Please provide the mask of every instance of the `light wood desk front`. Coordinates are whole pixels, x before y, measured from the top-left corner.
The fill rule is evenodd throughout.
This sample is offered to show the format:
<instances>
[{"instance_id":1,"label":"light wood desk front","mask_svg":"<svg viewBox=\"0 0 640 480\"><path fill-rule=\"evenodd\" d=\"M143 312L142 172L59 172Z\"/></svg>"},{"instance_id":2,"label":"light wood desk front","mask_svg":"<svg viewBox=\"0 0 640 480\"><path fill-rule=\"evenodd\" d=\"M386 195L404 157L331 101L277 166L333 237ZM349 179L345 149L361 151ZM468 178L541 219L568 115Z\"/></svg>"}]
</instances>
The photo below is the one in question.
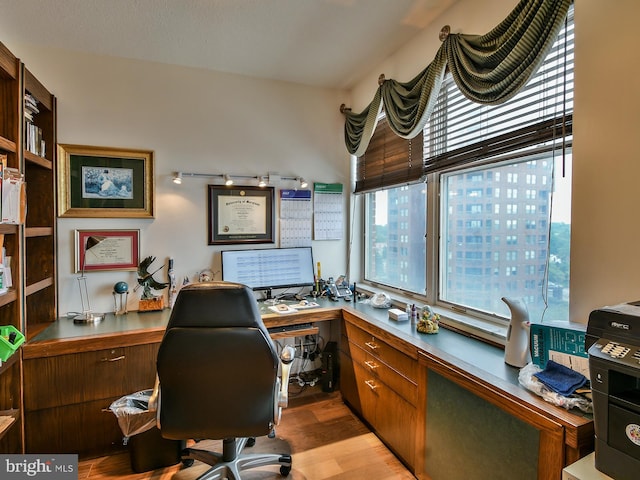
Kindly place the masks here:
<instances>
[{"instance_id":1,"label":"light wood desk front","mask_svg":"<svg viewBox=\"0 0 640 480\"><path fill-rule=\"evenodd\" d=\"M107 453L121 448L121 433L112 414L101 411L114 400L124 395L151 387L155 377L155 357L169 317L169 310L158 312L132 313L119 317L109 316L102 323L94 325L75 325L71 319L60 319L22 347L25 383L25 436L27 453L79 453L84 456ZM436 448L429 437L428 418L435 418L431 411L437 386L451 390L451 382L483 402L490 404L502 412L534 427L539 432L539 460L538 479L559 479L563 467L591 452L593 448L593 421L587 416L579 415L551 405L518 385L518 369L505 365L503 350L444 328L436 335L419 334L410 322L399 323L389 319L386 310L372 308L369 304L326 301L318 308L283 315L264 310L264 321L267 328L297 323L353 325L373 339L382 341L413 359L418 368L416 380L418 391L416 403L417 418L414 425L398 425L397 429L415 429L415 453L412 468L418 478L427 478L429 452ZM357 403L359 394L357 387L349 392L351 403ZM342 343L352 341L343 331ZM351 365L341 365L341 376ZM378 425L370 424L375 432ZM485 443L492 442L489 434Z\"/></svg>"}]
</instances>

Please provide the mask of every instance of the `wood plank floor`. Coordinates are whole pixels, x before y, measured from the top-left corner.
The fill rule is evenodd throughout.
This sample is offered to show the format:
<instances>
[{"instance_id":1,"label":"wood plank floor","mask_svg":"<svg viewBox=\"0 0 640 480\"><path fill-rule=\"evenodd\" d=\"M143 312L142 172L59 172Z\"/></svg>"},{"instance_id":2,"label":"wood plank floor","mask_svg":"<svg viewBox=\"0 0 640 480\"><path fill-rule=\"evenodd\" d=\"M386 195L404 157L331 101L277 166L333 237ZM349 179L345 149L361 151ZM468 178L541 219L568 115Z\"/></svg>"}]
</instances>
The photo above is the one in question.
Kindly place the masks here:
<instances>
[{"instance_id":1,"label":"wood plank floor","mask_svg":"<svg viewBox=\"0 0 640 480\"><path fill-rule=\"evenodd\" d=\"M285 453L292 452L293 467L288 480L356 480L360 479L377 480L416 479L407 469L355 415L343 404L339 392L327 393L320 392L291 400L289 408L285 409L275 439L259 438L253 448L273 450ZM184 468L178 465L143 473L134 473L131 468L129 453L79 461L78 480L103 480L108 479L131 480L193 480L207 469L207 465L197 462L192 467ZM281 479L277 465L245 472L243 480L264 480ZM212 442L216 447L218 442Z\"/></svg>"}]
</instances>

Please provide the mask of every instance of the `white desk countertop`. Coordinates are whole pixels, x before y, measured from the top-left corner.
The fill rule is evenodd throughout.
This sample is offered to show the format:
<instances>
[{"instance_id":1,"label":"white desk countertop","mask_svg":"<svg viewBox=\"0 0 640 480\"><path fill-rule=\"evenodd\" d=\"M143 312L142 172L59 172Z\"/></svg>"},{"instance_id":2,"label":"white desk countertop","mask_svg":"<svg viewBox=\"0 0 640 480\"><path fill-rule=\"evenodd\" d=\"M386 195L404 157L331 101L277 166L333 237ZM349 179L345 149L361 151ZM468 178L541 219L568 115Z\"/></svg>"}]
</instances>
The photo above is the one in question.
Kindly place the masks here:
<instances>
[{"instance_id":1,"label":"white desk countertop","mask_svg":"<svg viewBox=\"0 0 640 480\"><path fill-rule=\"evenodd\" d=\"M597 470L594 465L595 458L595 454L594 452L584 457L578 461L568 466L563 469L562 480L615 480L607 475Z\"/></svg>"}]
</instances>

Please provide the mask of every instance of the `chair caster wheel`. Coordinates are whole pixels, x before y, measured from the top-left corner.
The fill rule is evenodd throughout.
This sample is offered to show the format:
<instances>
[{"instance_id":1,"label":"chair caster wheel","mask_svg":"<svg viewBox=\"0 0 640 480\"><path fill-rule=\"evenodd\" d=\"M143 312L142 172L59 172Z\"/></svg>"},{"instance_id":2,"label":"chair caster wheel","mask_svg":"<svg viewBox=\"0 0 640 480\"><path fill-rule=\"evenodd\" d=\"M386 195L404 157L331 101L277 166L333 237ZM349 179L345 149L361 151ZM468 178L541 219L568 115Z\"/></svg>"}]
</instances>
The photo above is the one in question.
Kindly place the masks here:
<instances>
[{"instance_id":1,"label":"chair caster wheel","mask_svg":"<svg viewBox=\"0 0 640 480\"><path fill-rule=\"evenodd\" d=\"M195 460L190 458L188 459L184 459L183 458L182 463L185 468L191 467L194 463Z\"/></svg>"},{"instance_id":2,"label":"chair caster wheel","mask_svg":"<svg viewBox=\"0 0 640 480\"><path fill-rule=\"evenodd\" d=\"M280 472L281 476L285 477L288 476L291 471L291 466L281 466L280 468Z\"/></svg>"},{"instance_id":3,"label":"chair caster wheel","mask_svg":"<svg viewBox=\"0 0 640 480\"><path fill-rule=\"evenodd\" d=\"M246 447L253 447L255 445L256 441L256 439L252 437L251 437L247 440L246 445Z\"/></svg>"}]
</instances>

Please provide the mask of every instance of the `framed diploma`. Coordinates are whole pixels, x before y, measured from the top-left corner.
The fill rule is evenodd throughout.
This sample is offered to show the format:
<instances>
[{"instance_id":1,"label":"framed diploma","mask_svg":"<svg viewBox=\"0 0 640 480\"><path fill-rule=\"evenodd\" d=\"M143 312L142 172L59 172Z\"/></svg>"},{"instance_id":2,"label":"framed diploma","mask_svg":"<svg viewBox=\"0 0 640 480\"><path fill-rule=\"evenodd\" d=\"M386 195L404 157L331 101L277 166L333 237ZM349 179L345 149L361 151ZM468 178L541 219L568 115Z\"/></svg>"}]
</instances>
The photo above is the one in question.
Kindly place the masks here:
<instances>
[{"instance_id":1,"label":"framed diploma","mask_svg":"<svg viewBox=\"0 0 640 480\"><path fill-rule=\"evenodd\" d=\"M123 270L136 271L139 263L140 230L75 230L75 273L86 271Z\"/></svg>"},{"instance_id":2,"label":"framed diploma","mask_svg":"<svg viewBox=\"0 0 640 480\"><path fill-rule=\"evenodd\" d=\"M228 186L209 185L208 196L208 244L265 243L274 243L274 187Z\"/></svg>"}]
</instances>

